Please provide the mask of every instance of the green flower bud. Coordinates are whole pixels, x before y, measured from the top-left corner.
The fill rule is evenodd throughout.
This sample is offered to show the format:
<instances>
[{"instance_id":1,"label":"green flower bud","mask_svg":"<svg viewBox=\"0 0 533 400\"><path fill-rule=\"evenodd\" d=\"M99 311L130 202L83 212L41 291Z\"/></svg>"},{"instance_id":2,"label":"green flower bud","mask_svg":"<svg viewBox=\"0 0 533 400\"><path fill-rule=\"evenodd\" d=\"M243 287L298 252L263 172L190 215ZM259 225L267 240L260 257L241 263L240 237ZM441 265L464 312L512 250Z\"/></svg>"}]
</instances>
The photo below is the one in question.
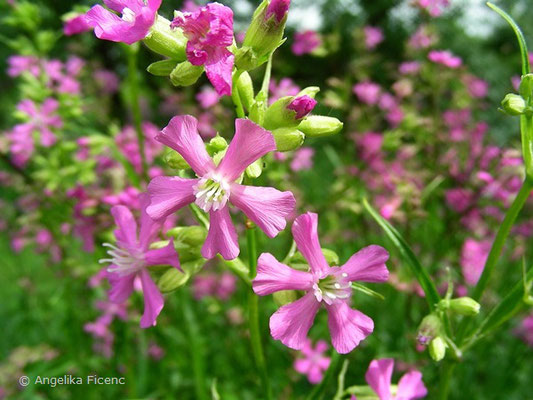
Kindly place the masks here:
<instances>
[{"instance_id":1,"label":"green flower bud","mask_svg":"<svg viewBox=\"0 0 533 400\"><path fill-rule=\"evenodd\" d=\"M263 162L261 158L260 158L246 168L245 172L248 177L253 179L257 178L262 174L263 166Z\"/></svg>"},{"instance_id":2,"label":"green flower bud","mask_svg":"<svg viewBox=\"0 0 533 400\"><path fill-rule=\"evenodd\" d=\"M179 29L173 30L170 27L170 21L159 15L157 15L156 20L149 33L143 41L148 48L157 53L175 60L180 61L186 60L186 55L185 51L187 42L187 39Z\"/></svg>"},{"instance_id":3,"label":"green flower bud","mask_svg":"<svg viewBox=\"0 0 533 400\"><path fill-rule=\"evenodd\" d=\"M183 227L176 227L171 229L167 231L167 235L172 237L178 241L193 247L202 245L206 239L207 233L206 229L204 227L196 225L191 226Z\"/></svg>"},{"instance_id":4,"label":"green flower bud","mask_svg":"<svg viewBox=\"0 0 533 400\"><path fill-rule=\"evenodd\" d=\"M162 293L168 293L173 291L184 285L190 279L190 274L182 272L175 268L170 268L165 272L163 273L157 282L157 286Z\"/></svg>"},{"instance_id":5,"label":"green flower bud","mask_svg":"<svg viewBox=\"0 0 533 400\"><path fill-rule=\"evenodd\" d=\"M315 86L310 86L312 87L307 87L300 91L295 97L298 97L306 95L314 99L317 93L320 92L320 88Z\"/></svg>"},{"instance_id":6,"label":"green flower bud","mask_svg":"<svg viewBox=\"0 0 533 400\"><path fill-rule=\"evenodd\" d=\"M523 114L526 108L526 104L525 100L521 96L514 94L507 94L501 103L504 111L509 115L513 116L517 116Z\"/></svg>"},{"instance_id":7,"label":"green flower bud","mask_svg":"<svg viewBox=\"0 0 533 400\"><path fill-rule=\"evenodd\" d=\"M533 96L533 74L526 74L528 75L523 75L521 81L519 89L519 92L522 97L522 98L527 99Z\"/></svg>"},{"instance_id":8,"label":"green flower bud","mask_svg":"<svg viewBox=\"0 0 533 400\"><path fill-rule=\"evenodd\" d=\"M441 360L445 357L446 351L447 346L443 338L439 336L435 338L430 342L429 347L429 353L432 359L437 362Z\"/></svg>"},{"instance_id":9,"label":"green flower bud","mask_svg":"<svg viewBox=\"0 0 533 400\"><path fill-rule=\"evenodd\" d=\"M298 129L303 132L306 136L313 137L323 137L333 135L339 133L343 127L343 123L338 119L333 117L312 115L303 120L298 126Z\"/></svg>"},{"instance_id":10,"label":"green flower bud","mask_svg":"<svg viewBox=\"0 0 533 400\"><path fill-rule=\"evenodd\" d=\"M478 314L480 310L480 304L471 298L467 297L460 297L462 298L453 299L449 301L449 307L450 311L461 315L468 316L473 316Z\"/></svg>"},{"instance_id":11,"label":"green flower bud","mask_svg":"<svg viewBox=\"0 0 533 400\"><path fill-rule=\"evenodd\" d=\"M190 167L183 157L178 153L172 149L168 148L166 148L164 158L164 160L169 167L173 169L180 170L185 170L190 169Z\"/></svg>"},{"instance_id":12,"label":"green flower bud","mask_svg":"<svg viewBox=\"0 0 533 400\"><path fill-rule=\"evenodd\" d=\"M330 266L338 266L340 262L339 258L335 251L325 248L320 248L326 260ZM293 256L290 261L291 265L296 264L307 264L307 261L298 250Z\"/></svg>"},{"instance_id":13,"label":"green flower bud","mask_svg":"<svg viewBox=\"0 0 533 400\"><path fill-rule=\"evenodd\" d=\"M429 343L440 333L441 329L441 320L436 314L430 314L423 318L418 330L417 340L420 344L425 345Z\"/></svg>"},{"instance_id":14,"label":"green flower bud","mask_svg":"<svg viewBox=\"0 0 533 400\"><path fill-rule=\"evenodd\" d=\"M197 81L204 71L204 68L201 66L196 66L192 65L189 61L184 61L176 66L174 70L170 73L170 77L171 81L174 86L188 86L193 85Z\"/></svg>"},{"instance_id":15,"label":"green flower bud","mask_svg":"<svg viewBox=\"0 0 533 400\"><path fill-rule=\"evenodd\" d=\"M299 148L304 143L305 136L302 132L295 128L279 128L272 131L277 147L277 151L283 152L295 150Z\"/></svg>"},{"instance_id":16,"label":"green flower bud","mask_svg":"<svg viewBox=\"0 0 533 400\"><path fill-rule=\"evenodd\" d=\"M251 78L248 72L244 71L240 76L237 82L237 88L240 98L245 109L250 110L254 101L254 92L253 83Z\"/></svg>"},{"instance_id":17,"label":"green flower bud","mask_svg":"<svg viewBox=\"0 0 533 400\"><path fill-rule=\"evenodd\" d=\"M278 306L282 306L290 303L296 300L297 300L297 295L296 291L290 290L286 290L284 291L280 291L273 293L273 297L274 301Z\"/></svg>"},{"instance_id":18,"label":"green flower bud","mask_svg":"<svg viewBox=\"0 0 533 400\"><path fill-rule=\"evenodd\" d=\"M217 133L217 135L209 141L210 142L206 144L206 149L211 157L212 156L215 155L214 154L224 150L228 147L228 144L226 140Z\"/></svg>"},{"instance_id":19,"label":"green flower bud","mask_svg":"<svg viewBox=\"0 0 533 400\"><path fill-rule=\"evenodd\" d=\"M147 71L153 75L158 76L169 76L174 69L177 65L177 61L169 59L155 62L151 64L147 67Z\"/></svg>"}]
</instances>

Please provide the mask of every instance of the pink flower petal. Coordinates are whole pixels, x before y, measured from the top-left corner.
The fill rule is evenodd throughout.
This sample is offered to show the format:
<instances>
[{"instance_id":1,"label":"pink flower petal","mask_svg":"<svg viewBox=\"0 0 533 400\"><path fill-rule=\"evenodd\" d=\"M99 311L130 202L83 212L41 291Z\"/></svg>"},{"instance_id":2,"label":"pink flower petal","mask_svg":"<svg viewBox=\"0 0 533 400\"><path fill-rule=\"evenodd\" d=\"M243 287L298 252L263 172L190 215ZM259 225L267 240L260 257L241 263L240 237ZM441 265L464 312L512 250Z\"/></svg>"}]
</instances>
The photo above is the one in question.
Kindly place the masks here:
<instances>
[{"instance_id":1,"label":"pink flower petal","mask_svg":"<svg viewBox=\"0 0 533 400\"><path fill-rule=\"evenodd\" d=\"M222 47L218 47L208 57L205 63L206 74L209 80L220 96L226 95L230 96L232 92L232 74L234 63L234 56L230 51Z\"/></svg>"},{"instance_id":2,"label":"pink flower petal","mask_svg":"<svg viewBox=\"0 0 533 400\"><path fill-rule=\"evenodd\" d=\"M380 400L391 400L392 398L390 388L394 362L394 359L382 359L378 360L373 360L370 364L365 376L367 382L380 398Z\"/></svg>"},{"instance_id":3,"label":"pink flower petal","mask_svg":"<svg viewBox=\"0 0 533 400\"><path fill-rule=\"evenodd\" d=\"M359 311L351 309L347 303L342 302L326 306L328 313L328 324L332 340L333 346L338 353L345 354L350 352L373 331L374 325L372 319Z\"/></svg>"},{"instance_id":4,"label":"pink flower petal","mask_svg":"<svg viewBox=\"0 0 533 400\"><path fill-rule=\"evenodd\" d=\"M307 372L311 369L312 365L311 360L309 359L296 359L294 363L294 369L298 372L302 374L307 374Z\"/></svg>"},{"instance_id":5,"label":"pink flower petal","mask_svg":"<svg viewBox=\"0 0 533 400\"><path fill-rule=\"evenodd\" d=\"M164 305L164 299L155 283L153 281L146 269L141 269L140 276L144 298L144 311L140 323L141 328L147 328L151 326L155 326L157 317L160 313Z\"/></svg>"},{"instance_id":6,"label":"pink flower petal","mask_svg":"<svg viewBox=\"0 0 533 400\"><path fill-rule=\"evenodd\" d=\"M116 303L121 303L125 301L131 294L133 290L133 285L135 274L132 274L122 277L115 273L110 273L107 275L111 288L109 291L108 296L110 301ZM112 264L109 268L115 268Z\"/></svg>"},{"instance_id":7,"label":"pink flower petal","mask_svg":"<svg viewBox=\"0 0 533 400\"><path fill-rule=\"evenodd\" d=\"M237 234L229 213L228 207L225 207L216 211L210 211L210 224L208 234L201 251L202 257L209 259L213 258L218 253L220 253L224 259L229 260L236 258L240 253Z\"/></svg>"},{"instance_id":8,"label":"pink flower petal","mask_svg":"<svg viewBox=\"0 0 533 400\"><path fill-rule=\"evenodd\" d=\"M348 274L347 280L353 281L374 282L376 283L388 281L389 272L385 264L389 257L389 253L385 249L380 246L375 245L371 245L362 249L353 255L341 268L342 272Z\"/></svg>"},{"instance_id":9,"label":"pink flower petal","mask_svg":"<svg viewBox=\"0 0 533 400\"><path fill-rule=\"evenodd\" d=\"M181 270L179 259L172 240L170 240L167 246L162 248L149 250L145 253L145 261L147 266L160 265L170 265L175 268Z\"/></svg>"},{"instance_id":10,"label":"pink flower petal","mask_svg":"<svg viewBox=\"0 0 533 400\"><path fill-rule=\"evenodd\" d=\"M325 277L328 273L330 268L322 252L319 241L317 229L318 221L318 214L309 212L299 216L295 221L292 227L293 236L298 248L308 262L312 272L320 277Z\"/></svg>"},{"instance_id":11,"label":"pink flower petal","mask_svg":"<svg viewBox=\"0 0 533 400\"><path fill-rule=\"evenodd\" d=\"M140 207L141 211L140 220L139 243L141 248L147 250L149 246L156 238L163 225L163 220L157 221L153 219L147 214L146 209L150 204L150 196L146 193L142 193L139 197Z\"/></svg>"},{"instance_id":12,"label":"pink flower petal","mask_svg":"<svg viewBox=\"0 0 533 400\"><path fill-rule=\"evenodd\" d=\"M411 371L402 376L398 384L398 389L396 397L396 400L410 400L422 398L427 395L427 389L424 384L422 380L422 374L418 371Z\"/></svg>"},{"instance_id":13,"label":"pink flower petal","mask_svg":"<svg viewBox=\"0 0 533 400\"><path fill-rule=\"evenodd\" d=\"M320 305L311 291L301 298L289 304L283 306L275 313L270 317L270 328L271 334L274 339L279 340L288 347L297 350L302 349L305 344L307 338L307 334L312 325Z\"/></svg>"},{"instance_id":14,"label":"pink flower petal","mask_svg":"<svg viewBox=\"0 0 533 400\"><path fill-rule=\"evenodd\" d=\"M114 218L117 228L114 232L117 241L128 246L137 246L137 224L130 210L126 207L121 205L111 207L111 213Z\"/></svg>"},{"instance_id":15,"label":"pink flower petal","mask_svg":"<svg viewBox=\"0 0 533 400\"><path fill-rule=\"evenodd\" d=\"M249 120L245 119L236 119L236 132L229 146L225 155L217 169L223 175L230 181L236 180L244 171L248 166L269 152L276 150L275 142L271 133Z\"/></svg>"},{"instance_id":16,"label":"pink flower petal","mask_svg":"<svg viewBox=\"0 0 533 400\"><path fill-rule=\"evenodd\" d=\"M270 187L245 186L237 184L233 184L231 188L231 194L230 201L241 210L270 237L274 237L286 227L286 218L293 213L295 205L295 199L291 192L282 192Z\"/></svg>"},{"instance_id":17,"label":"pink flower petal","mask_svg":"<svg viewBox=\"0 0 533 400\"><path fill-rule=\"evenodd\" d=\"M173 213L183 207L195 201L195 196L193 190L193 186L197 184L198 179L186 179L178 177L156 177L148 184L148 192L150 196L151 203L146 210L150 217L157 220L165 217Z\"/></svg>"},{"instance_id":18,"label":"pink flower petal","mask_svg":"<svg viewBox=\"0 0 533 400\"><path fill-rule=\"evenodd\" d=\"M271 294L278 291L285 290L309 290L312 286L314 281L313 277L310 273L296 270L278 261L269 253L262 253L258 260L257 269L257 275L252 284L255 293L262 296Z\"/></svg>"},{"instance_id":19,"label":"pink flower petal","mask_svg":"<svg viewBox=\"0 0 533 400\"><path fill-rule=\"evenodd\" d=\"M210 171L215 169L215 165L205 149L205 146L198 132L198 121L193 117L189 115L173 117L168 125L156 136L156 140L178 152L187 162L198 176L202 176Z\"/></svg>"}]
</instances>

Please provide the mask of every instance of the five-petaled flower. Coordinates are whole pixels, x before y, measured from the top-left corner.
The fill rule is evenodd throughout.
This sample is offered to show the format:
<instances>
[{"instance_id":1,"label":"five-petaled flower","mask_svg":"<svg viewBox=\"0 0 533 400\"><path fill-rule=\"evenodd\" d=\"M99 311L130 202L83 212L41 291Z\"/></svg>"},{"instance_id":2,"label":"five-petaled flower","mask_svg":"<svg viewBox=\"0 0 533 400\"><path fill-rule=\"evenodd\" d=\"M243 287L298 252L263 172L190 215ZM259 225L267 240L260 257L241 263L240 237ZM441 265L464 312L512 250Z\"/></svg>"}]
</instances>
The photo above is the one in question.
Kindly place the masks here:
<instances>
[{"instance_id":1,"label":"five-petaled flower","mask_svg":"<svg viewBox=\"0 0 533 400\"><path fill-rule=\"evenodd\" d=\"M292 303L282 306L270 319L270 328L273 338L296 350L302 349L306 342L308 332L321 305L324 304L328 312L328 323L333 345L338 353L349 353L374 330L373 320L359 311L351 309L349 305L352 290L351 285L353 281L376 282L386 282L389 273L385 264L389 256L386 250L376 244L366 247L356 253L341 267L330 267L322 253L317 233L318 215L313 213L305 213L296 219L292 228L293 237L300 251L308 262L310 268L309 272L295 270L279 262L270 253L263 253L258 260L257 275L253 282L253 289L255 293L262 296L285 290L301 290L307 292L304 296Z\"/></svg>"},{"instance_id":2,"label":"five-petaled flower","mask_svg":"<svg viewBox=\"0 0 533 400\"><path fill-rule=\"evenodd\" d=\"M286 225L286 218L292 213L295 206L295 199L291 192L281 192L271 187L255 187L242 185L236 182L248 166L269 152L277 150L272 134L249 120L243 119L236 119L236 133L224 157L217 166L209 156L197 129L198 122L193 116L175 116L155 139L178 152L186 160L198 177L197 179L188 179L177 177L155 177L147 187L151 202L146 212L154 219L159 219L167 216L193 202L210 215L209 231L201 252L204 258L213 258L218 252L227 260L236 258L240 254L236 231L230 217L228 203L232 203L270 237L276 236Z\"/></svg>"},{"instance_id":3,"label":"five-petaled flower","mask_svg":"<svg viewBox=\"0 0 533 400\"><path fill-rule=\"evenodd\" d=\"M204 65L207 76L219 95L231 95L232 89L232 73L234 62L234 56L227 48L233 44L233 12L230 8L217 3L210 3L194 12L179 13L170 24L172 28L181 28L188 40L186 49L187 59L192 65L199 66Z\"/></svg>"},{"instance_id":4,"label":"five-petaled flower","mask_svg":"<svg viewBox=\"0 0 533 400\"><path fill-rule=\"evenodd\" d=\"M158 265L168 265L181 270L179 259L172 240L164 248L150 249L151 243L155 241L164 222L163 218L155 221L146 214L146 208L149 202L148 196L145 194L140 197L141 205L141 212L139 228L131 212L127 207L120 205L112 207L111 212L115 220L118 229L114 232L117 241L116 246L108 243L104 243L111 258L99 260L102 263L107 262L111 263L108 269L108 277L111 287L108 298L114 303L122 303L129 297L134 288L134 281L136 277L140 278L145 303L144 312L140 322L141 328L147 328L156 324L156 319L164 306L164 299L149 273L146 267Z\"/></svg>"},{"instance_id":5,"label":"five-petaled flower","mask_svg":"<svg viewBox=\"0 0 533 400\"><path fill-rule=\"evenodd\" d=\"M162 0L104 0L104 4L114 11L121 14L121 17L99 5L96 5L89 10L86 15L85 21L89 26L94 27L95 34L98 38L116 42L123 42L130 45L145 38L149 32L155 21L157 12L161 4Z\"/></svg>"},{"instance_id":6,"label":"five-petaled flower","mask_svg":"<svg viewBox=\"0 0 533 400\"><path fill-rule=\"evenodd\" d=\"M301 351L303 358L296 359L294 363L294 369L301 374L306 374L310 383L317 384L321 382L323 378L323 371L328 370L331 360L331 359L323 354L328 349L328 345L324 340L319 340L314 348L313 348L311 340L307 339Z\"/></svg>"}]
</instances>

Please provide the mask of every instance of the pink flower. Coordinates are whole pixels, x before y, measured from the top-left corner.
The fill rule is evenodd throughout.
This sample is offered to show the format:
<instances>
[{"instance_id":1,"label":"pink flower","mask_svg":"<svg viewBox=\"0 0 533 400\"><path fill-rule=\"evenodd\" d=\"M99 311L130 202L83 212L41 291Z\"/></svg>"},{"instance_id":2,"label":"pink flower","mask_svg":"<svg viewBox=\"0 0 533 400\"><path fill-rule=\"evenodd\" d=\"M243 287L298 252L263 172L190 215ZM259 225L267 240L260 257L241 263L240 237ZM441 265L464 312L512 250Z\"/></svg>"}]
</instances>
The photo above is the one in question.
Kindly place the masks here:
<instances>
[{"instance_id":1,"label":"pink flower","mask_svg":"<svg viewBox=\"0 0 533 400\"><path fill-rule=\"evenodd\" d=\"M104 0L104 4L112 10L121 14L121 17L99 5L96 5L89 10L86 15L86 21L94 30L96 36L101 39L117 42L123 42L130 45L145 38L155 21L157 11L161 4L161 0L120 0Z\"/></svg>"},{"instance_id":2,"label":"pink flower","mask_svg":"<svg viewBox=\"0 0 533 400\"><path fill-rule=\"evenodd\" d=\"M422 26L413 34L409 40L409 46L415 49L422 49L430 47L436 40L435 36L429 32L426 26Z\"/></svg>"},{"instance_id":3,"label":"pink flower","mask_svg":"<svg viewBox=\"0 0 533 400\"><path fill-rule=\"evenodd\" d=\"M196 96L196 100L199 102L201 107L205 109L207 109L215 105L219 102L220 98L220 97L217 92L210 87L204 87Z\"/></svg>"},{"instance_id":4,"label":"pink flower","mask_svg":"<svg viewBox=\"0 0 533 400\"><path fill-rule=\"evenodd\" d=\"M290 164L290 169L296 172L303 170L308 170L312 168L313 164L313 157L315 153L314 149L308 147L304 147L299 149L295 152L294 157Z\"/></svg>"},{"instance_id":5,"label":"pink flower","mask_svg":"<svg viewBox=\"0 0 533 400\"><path fill-rule=\"evenodd\" d=\"M15 55L8 58L8 68L7 72L8 76L13 77L21 76L20 75L25 72L29 72L32 76L37 77L40 72L39 60L36 57L30 56Z\"/></svg>"},{"instance_id":6,"label":"pink flower","mask_svg":"<svg viewBox=\"0 0 533 400\"><path fill-rule=\"evenodd\" d=\"M429 52L428 57L429 60L435 63L441 64L449 68L454 69L459 68L462 64L462 59L454 55L449 51L446 50L442 51L434 50Z\"/></svg>"},{"instance_id":7,"label":"pink flower","mask_svg":"<svg viewBox=\"0 0 533 400\"><path fill-rule=\"evenodd\" d=\"M103 93L110 94L114 93L118 90L119 84L119 78L113 71L102 69L94 71L93 76L98 87Z\"/></svg>"},{"instance_id":8,"label":"pink flower","mask_svg":"<svg viewBox=\"0 0 533 400\"><path fill-rule=\"evenodd\" d=\"M61 118L57 115L55 113L59 107L58 101L52 98L46 98L39 108L32 100L27 99L22 101L17 105L17 109L29 117L30 121L24 124L27 128L39 133L41 145L48 147L52 146L55 142L56 138L51 129L54 128L61 128L63 125Z\"/></svg>"},{"instance_id":9,"label":"pink flower","mask_svg":"<svg viewBox=\"0 0 533 400\"><path fill-rule=\"evenodd\" d=\"M7 133L7 136L10 142L10 149L12 161L16 166L21 168L25 166L33 154L35 147L34 141L32 135L32 128L30 124L20 124L15 126L14 126L12 131Z\"/></svg>"},{"instance_id":10,"label":"pink flower","mask_svg":"<svg viewBox=\"0 0 533 400\"><path fill-rule=\"evenodd\" d=\"M420 69L420 63L417 61L410 61L408 62L404 62L399 66L399 70L400 74L405 75L417 74Z\"/></svg>"},{"instance_id":11,"label":"pink flower","mask_svg":"<svg viewBox=\"0 0 533 400\"><path fill-rule=\"evenodd\" d=\"M296 371L307 376L310 383L317 384L321 382L323 378L323 371L326 371L329 367L331 359L323 354L328 348L328 344L322 340L317 341L315 349L313 348L311 340L307 339L301 351L303 358L296 359L293 366Z\"/></svg>"},{"instance_id":12,"label":"pink flower","mask_svg":"<svg viewBox=\"0 0 533 400\"><path fill-rule=\"evenodd\" d=\"M367 81L356 84L353 88L353 91L361 102L370 105L376 105L380 99L381 89L379 85L372 82Z\"/></svg>"},{"instance_id":13,"label":"pink flower","mask_svg":"<svg viewBox=\"0 0 533 400\"><path fill-rule=\"evenodd\" d=\"M473 193L468 189L458 188L454 188L446 191L445 197L447 205L455 211L461 213L465 211L473 204L474 198Z\"/></svg>"},{"instance_id":14,"label":"pink flower","mask_svg":"<svg viewBox=\"0 0 533 400\"><path fill-rule=\"evenodd\" d=\"M289 78L282 78L277 85L275 79L271 80L269 88L271 95L269 99L269 104L271 104L275 101L282 97L290 96L294 96L298 94L301 89Z\"/></svg>"},{"instance_id":15,"label":"pink flower","mask_svg":"<svg viewBox=\"0 0 533 400\"><path fill-rule=\"evenodd\" d=\"M157 265L170 265L175 268L181 269L178 257L171 239L167 246L159 249L149 249L151 243L156 240L164 220L153 221L146 213L146 207L148 203L148 196L144 194L141 198L142 205L139 230L131 212L127 207L119 205L112 207L111 211L118 229L114 231L117 242L117 246L108 243L104 243L111 258L99 260L102 262L110 262L108 279L111 285L111 289L109 293L109 299L116 303L122 303L130 296L134 288L134 281L136 277L140 278L145 304L144 312L139 325L143 328L147 328L156 324L156 319L164 306L164 299L150 276L147 267Z\"/></svg>"},{"instance_id":16,"label":"pink flower","mask_svg":"<svg viewBox=\"0 0 533 400\"><path fill-rule=\"evenodd\" d=\"M418 2L419 6L427 10L432 17L437 17L441 15L444 9L450 6L450 0L418 0Z\"/></svg>"},{"instance_id":17,"label":"pink flower","mask_svg":"<svg viewBox=\"0 0 533 400\"><path fill-rule=\"evenodd\" d=\"M523 319L519 327L516 331L516 332L529 346L533 347L533 313Z\"/></svg>"},{"instance_id":18,"label":"pink flower","mask_svg":"<svg viewBox=\"0 0 533 400\"><path fill-rule=\"evenodd\" d=\"M195 179L188 179L177 177L156 177L149 183L148 190L151 201L147 211L152 218L159 219L167 216L193 202L210 215L210 225L207 238L202 248L202 256L209 259L219 253L226 259L233 259L239 255L239 248L236 231L229 214L228 201L240 209L270 237L276 236L286 225L286 219L292 212L295 206L294 196L289 192L281 192L273 188L245 186L236 182L248 166L269 152L277 150L272 134L249 120L243 119L236 119L236 133L224 157L217 166L208 155L197 129L199 123L193 116L177 116L172 119L169 124L155 139L181 154L199 178Z\"/></svg>"},{"instance_id":19,"label":"pink flower","mask_svg":"<svg viewBox=\"0 0 533 400\"><path fill-rule=\"evenodd\" d=\"M142 172L142 159L135 129L131 126L127 126L120 132L116 135L115 140L119 149L133 166L138 174ZM146 160L150 165L157 155L161 152L162 148L161 144L155 140L155 136L158 134L159 130L156 126L149 122L143 122L142 125L145 141L144 146Z\"/></svg>"},{"instance_id":20,"label":"pink flower","mask_svg":"<svg viewBox=\"0 0 533 400\"><path fill-rule=\"evenodd\" d=\"M296 113L295 119L298 120L302 119L308 115L314 108L318 102L316 100L307 95L302 95L304 96L299 96L294 98L287 107L287 109L297 112Z\"/></svg>"},{"instance_id":21,"label":"pink flower","mask_svg":"<svg viewBox=\"0 0 533 400\"><path fill-rule=\"evenodd\" d=\"M466 283L471 286L476 285L482 273L492 245L492 240L482 240L478 241L468 237L463 244L461 255L461 266L463 275Z\"/></svg>"},{"instance_id":22,"label":"pink flower","mask_svg":"<svg viewBox=\"0 0 533 400\"><path fill-rule=\"evenodd\" d=\"M398 383L397 388L396 395L393 396L391 392L391 385L394 363L394 359L379 359L371 362L365 376L366 381L378 396L380 400L410 400L422 398L427 395L427 390L422 380L422 375L419 371L413 370L403 375Z\"/></svg>"},{"instance_id":23,"label":"pink flower","mask_svg":"<svg viewBox=\"0 0 533 400\"><path fill-rule=\"evenodd\" d=\"M209 274L197 275L194 280L193 287L194 297L197 299L201 299L207 296L213 296L217 297L221 300L225 300L229 299L236 289L236 279L234 275L225 271L222 275Z\"/></svg>"},{"instance_id":24,"label":"pink flower","mask_svg":"<svg viewBox=\"0 0 533 400\"><path fill-rule=\"evenodd\" d=\"M302 32L296 32L294 35L294 41L291 47L292 52L296 55L300 56L301 55L312 53L315 49L321 45L321 39L317 32L310 30Z\"/></svg>"},{"instance_id":25,"label":"pink flower","mask_svg":"<svg viewBox=\"0 0 533 400\"><path fill-rule=\"evenodd\" d=\"M279 24L288 12L290 5L290 0L271 0L268 5L265 18L267 20L274 16Z\"/></svg>"},{"instance_id":26,"label":"pink flower","mask_svg":"<svg viewBox=\"0 0 533 400\"><path fill-rule=\"evenodd\" d=\"M182 28L184 34L188 39L186 51L187 57L190 63L196 66L204 65L207 76L219 95L231 95L232 87L232 73L234 62L234 55L226 48L233 44L233 13L231 9L218 3L210 3L196 11L191 13L187 12L177 16L171 23L172 28Z\"/></svg>"},{"instance_id":27,"label":"pink flower","mask_svg":"<svg viewBox=\"0 0 533 400\"><path fill-rule=\"evenodd\" d=\"M469 92L472 97L477 98L482 98L486 97L488 93L489 85L485 80L474 77L468 77L466 80L467 87Z\"/></svg>"},{"instance_id":28,"label":"pink flower","mask_svg":"<svg viewBox=\"0 0 533 400\"><path fill-rule=\"evenodd\" d=\"M516 75L512 77L511 80L512 85L515 90L518 91L521 83L521 76L517 75Z\"/></svg>"},{"instance_id":29,"label":"pink flower","mask_svg":"<svg viewBox=\"0 0 533 400\"><path fill-rule=\"evenodd\" d=\"M63 31L66 36L70 36L82 33L91 30L91 27L88 22L86 14L81 14L69 19L65 22L63 27Z\"/></svg>"},{"instance_id":30,"label":"pink flower","mask_svg":"<svg viewBox=\"0 0 533 400\"><path fill-rule=\"evenodd\" d=\"M152 342L149 347L148 350L148 354L153 360L158 361L164 357L165 353L164 349L158 345L154 342Z\"/></svg>"},{"instance_id":31,"label":"pink flower","mask_svg":"<svg viewBox=\"0 0 533 400\"><path fill-rule=\"evenodd\" d=\"M378 44L382 42L384 38L383 32L380 28L369 26L365 26L364 29L365 40L365 44L368 50L373 50Z\"/></svg>"},{"instance_id":32,"label":"pink flower","mask_svg":"<svg viewBox=\"0 0 533 400\"><path fill-rule=\"evenodd\" d=\"M369 282L385 282L389 274L385 264L389 256L387 251L379 246L368 246L356 253L341 267L330 267L322 252L318 237L318 214L306 213L296 218L292 228L293 237L300 251L308 262L310 267L310 272L295 270L279 262L270 253L262 253L258 260L257 275L252 284L255 293L262 296L285 290L301 290L307 292L300 299L281 307L270 319L270 329L272 337L289 347L298 350L305 346L308 332L321 305L325 306L328 313L328 323L333 346L340 353L349 353L374 330L373 320L359 311L351 309L349 305L351 294L351 282L355 280Z\"/></svg>"}]
</instances>

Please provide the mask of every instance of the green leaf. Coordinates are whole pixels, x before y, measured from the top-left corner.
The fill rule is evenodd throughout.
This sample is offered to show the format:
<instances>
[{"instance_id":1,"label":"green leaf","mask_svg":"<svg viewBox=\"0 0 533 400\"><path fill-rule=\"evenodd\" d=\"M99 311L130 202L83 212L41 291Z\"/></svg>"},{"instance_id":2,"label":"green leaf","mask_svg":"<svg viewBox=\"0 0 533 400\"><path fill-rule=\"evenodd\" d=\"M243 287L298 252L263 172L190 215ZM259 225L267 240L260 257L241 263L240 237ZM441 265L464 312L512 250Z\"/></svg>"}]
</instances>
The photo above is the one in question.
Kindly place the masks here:
<instances>
[{"instance_id":1,"label":"green leaf","mask_svg":"<svg viewBox=\"0 0 533 400\"><path fill-rule=\"evenodd\" d=\"M426 270L422 266L412 250L398 231L391 225L370 205L366 199L363 199L363 204L368 213L369 213L380 226L399 251L409 266L413 274L418 281L423 290L431 312L435 309L436 304L440 301L440 297L434 284Z\"/></svg>"},{"instance_id":2,"label":"green leaf","mask_svg":"<svg viewBox=\"0 0 533 400\"><path fill-rule=\"evenodd\" d=\"M523 34L521 30L517 24L510 15L496 5L492 3L488 2L486 5L496 12L507 21L514 31L517 37L519 43L522 61L522 75L528 74L531 72L528 53L526 42Z\"/></svg>"},{"instance_id":3,"label":"green leaf","mask_svg":"<svg viewBox=\"0 0 533 400\"><path fill-rule=\"evenodd\" d=\"M352 282L351 287L355 290L359 291L367 295L381 300L385 300L385 297L381 294L373 290L368 288L365 286L355 282Z\"/></svg>"}]
</instances>

